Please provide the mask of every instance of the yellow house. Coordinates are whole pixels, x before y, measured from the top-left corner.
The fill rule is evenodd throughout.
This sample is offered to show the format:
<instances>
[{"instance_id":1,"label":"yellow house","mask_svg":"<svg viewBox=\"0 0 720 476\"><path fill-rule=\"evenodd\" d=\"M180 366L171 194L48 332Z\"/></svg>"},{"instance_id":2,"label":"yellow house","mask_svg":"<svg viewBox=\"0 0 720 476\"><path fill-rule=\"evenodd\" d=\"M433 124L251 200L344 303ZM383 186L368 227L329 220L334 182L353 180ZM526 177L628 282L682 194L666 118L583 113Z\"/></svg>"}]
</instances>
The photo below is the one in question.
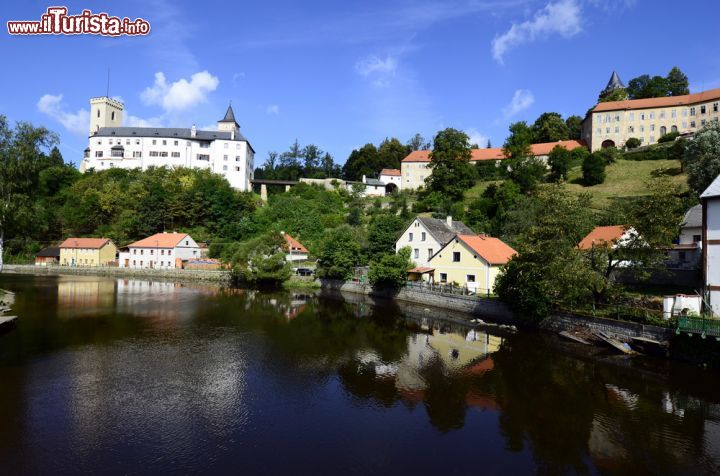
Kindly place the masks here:
<instances>
[{"instance_id":1,"label":"yellow house","mask_svg":"<svg viewBox=\"0 0 720 476\"><path fill-rule=\"evenodd\" d=\"M431 258L427 267L415 272L426 274L433 283L452 284L465 287L469 290L479 293L486 293L493 290L500 267L505 264L516 254L515 250L499 239L483 235L458 235L450 241Z\"/></svg>"},{"instance_id":2,"label":"yellow house","mask_svg":"<svg viewBox=\"0 0 720 476\"><path fill-rule=\"evenodd\" d=\"M60 246L60 266L90 267L107 266L115 262L117 250L115 245L110 239L104 238L76 238L72 237L65 240Z\"/></svg>"}]
</instances>

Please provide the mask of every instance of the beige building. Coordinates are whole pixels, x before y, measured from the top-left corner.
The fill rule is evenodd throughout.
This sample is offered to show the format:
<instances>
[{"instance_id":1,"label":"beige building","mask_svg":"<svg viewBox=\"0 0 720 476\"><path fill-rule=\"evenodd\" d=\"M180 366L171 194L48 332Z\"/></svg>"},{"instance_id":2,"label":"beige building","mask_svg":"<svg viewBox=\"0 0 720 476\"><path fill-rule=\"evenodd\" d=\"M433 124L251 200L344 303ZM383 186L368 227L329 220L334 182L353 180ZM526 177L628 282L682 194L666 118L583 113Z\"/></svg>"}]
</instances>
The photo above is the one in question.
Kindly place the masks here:
<instances>
[{"instance_id":1,"label":"beige building","mask_svg":"<svg viewBox=\"0 0 720 476\"><path fill-rule=\"evenodd\" d=\"M412 151L408 156L403 159L401 163L401 189L416 189L424 187L426 178L430 177L431 171L429 167L431 151L427 150ZM531 145L531 152L533 156L542 159L546 159L552 149L558 145L569 150L585 146L582 142L575 140L561 141L535 144ZM498 166L500 161L506 158L503 153L502 148L486 148L482 149L472 149L470 162L477 163L475 162L494 161Z\"/></svg>"},{"instance_id":2,"label":"beige building","mask_svg":"<svg viewBox=\"0 0 720 476\"><path fill-rule=\"evenodd\" d=\"M65 240L60 246L60 266L89 267L107 266L113 264L116 258L117 249L115 245L110 239L104 238L76 238L72 237Z\"/></svg>"},{"instance_id":3,"label":"beige building","mask_svg":"<svg viewBox=\"0 0 720 476\"><path fill-rule=\"evenodd\" d=\"M693 133L704 126L708 121L720 119L720 88L688 95L618 101L599 103L590 111L583 124L583 138L592 152L605 147L622 147L629 138L638 138L642 145L655 144L665 133L676 132L682 134Z\"/></svg>"}]
</instances>

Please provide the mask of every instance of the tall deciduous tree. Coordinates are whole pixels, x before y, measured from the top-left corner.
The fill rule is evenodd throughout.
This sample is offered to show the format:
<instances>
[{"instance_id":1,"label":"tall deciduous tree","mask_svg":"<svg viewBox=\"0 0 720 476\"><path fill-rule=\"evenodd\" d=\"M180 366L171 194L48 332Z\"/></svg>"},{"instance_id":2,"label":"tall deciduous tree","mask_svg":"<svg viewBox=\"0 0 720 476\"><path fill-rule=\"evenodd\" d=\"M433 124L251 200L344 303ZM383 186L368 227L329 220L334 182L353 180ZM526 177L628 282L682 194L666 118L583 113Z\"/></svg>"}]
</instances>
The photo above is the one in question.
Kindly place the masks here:
<instances>
[{"instance_id":1,"label":"tall deciduous tree","mask_svg":"<svg viewBox=\"0 0 720 476\"><path fill-rule=\"evenodd\" d=\"M582 132L582 124L583 120L581 116L575 115L571 115L565 120L568 130L568 139L573 140L580 140Z\"/></svg>"},{"instance_id":2,"label":"tall deciduous tree","mask_svg":"<svg viewBox=\"0 0 720 476\"><path fill-rule=\"evenodd\" d=\"M569 137L569 133L568 126L559 113L553 112L546 112L541 114L532 126L533 137L533 141L538 143L553 142L563 140L567 140Z\"/></svg>"},{"instance_id":3,"label":"tall deciduous tree","mask_svg":"<svg viewBox=\"0 0 720 476\"><path fill-rule=\"evenodd\" d=\"M425 139L421 134L417 133L407 142L407 145L411 151L426 150L430 149L430 142Z\"/></svg>"},{"instance_id":4,"label":"tall deciduous tree","mask_svg":"<svg viewBox=\"0 0 720 476\"><path fill-rule=\"evenodd\" d=\"M676 66L669 71L667 78L668 92L670 96L677 96L689 94L689 81L687 76Z\"/></svg>"},{"instance_id":5,"label":"tall deciduous tree","mask_svg":"<svg viewBox=\"0 0 720 476\"><path fill-rule=\"evenodd\" d=\"M345 225L326 231L320 243L318 255L317 274L319 278L336 279L346 280L352 277L354 267L361 263L361 248L357 238L352 230L349 226Z\"/></svg>"},{"instance_id":6,"label":"tall deciduous tree","mask_svg":"<svg viewBox=\"0 0 720 476\"><path fill-rule=\"evenodd\" d=\"M378 151L380 161L383 168L388 168L399 169L401 161L409 154L410 150L408 146L404 145L396 138L387 139L387 138L380 143Z\"/></svg>"},{"instance_id":7,"label":"tall deciduous tree","mask_svg":"<svg viewBox=\"0 0 720 476\"><path fill-rule=\"evenodd\" d=\"M711 121L695 134L695 138L687 143L683 162L688 174L688 185L695 194L700 195L720 173L720 124L716 121Z\"/></svg>"},{"instance_id":8,"label":"tall deciduous tree","mask_svg":"<svg viewBox=\"0 0 720 476\"><path fill-rule=\"evenodd\" d=\"M344 180L357 181L361 180L363 175L372 176L380 171L381 165L380 157L376 145L369 143L358 149L354 149L351 153L343 167L342 173Z\"/></svg>"},{"instance_id":9,"label":"tall deciduous tree","mask_svg":"<svg viewBox=\"0 0 720 476\"><path fill-rule=\"evenodd\" d=\"M510 124L509 128L510 134L506 139L503 145L503 154L509 158L521 158L529 156L531 152L531 147L534 135L532 129L523 121Z\"/></svg>"},{"instance_id":10,"label":"tall deciduous tree","mask_svg":"<svg viewBox=\"0 0 720 476\"><path fill-rule=\"evenodd\" d=\"M429 167L433 173L426 179L427 191L435 192L451 200L461 200L464 192L474 184L477 174L475 168L470 164L471 152L468 135L463 132L452 128L447 128L437 133L434 139L433 149L430 155L430 162Z\"/></svg>"}]
</instances>

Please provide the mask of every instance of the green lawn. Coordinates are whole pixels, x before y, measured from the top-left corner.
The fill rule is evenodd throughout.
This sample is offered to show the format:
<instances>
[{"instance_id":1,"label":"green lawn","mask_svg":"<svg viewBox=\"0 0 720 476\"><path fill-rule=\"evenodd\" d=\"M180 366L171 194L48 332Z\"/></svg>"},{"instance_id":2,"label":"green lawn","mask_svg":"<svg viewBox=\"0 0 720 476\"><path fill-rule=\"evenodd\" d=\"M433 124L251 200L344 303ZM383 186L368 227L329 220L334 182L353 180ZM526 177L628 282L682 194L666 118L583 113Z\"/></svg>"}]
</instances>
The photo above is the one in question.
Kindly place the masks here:
<instances>
[{"instance_id":1,"label":"green lawn","mask_svg":"<svg viewBox=\"0 0 720 476\"><path fill-rule=\"evenodd\" d=\"M569 173L568 188L577 193L591 193L593 200L593 205L598 208L607 208L612 200L627 197L640 196L646 194L646 181L656 176L662 175L667 176L675 183L680 185L683 189L687 189L687 175L680 172L680 162L675 160L631 161L621 159L606 168L606 179L603 184L587 187L581 184L582 171L580 166L573 167ZM466 192L465 198L466 203L482 194L493 181L481 181Z\"/></svg>"}]
</instances>

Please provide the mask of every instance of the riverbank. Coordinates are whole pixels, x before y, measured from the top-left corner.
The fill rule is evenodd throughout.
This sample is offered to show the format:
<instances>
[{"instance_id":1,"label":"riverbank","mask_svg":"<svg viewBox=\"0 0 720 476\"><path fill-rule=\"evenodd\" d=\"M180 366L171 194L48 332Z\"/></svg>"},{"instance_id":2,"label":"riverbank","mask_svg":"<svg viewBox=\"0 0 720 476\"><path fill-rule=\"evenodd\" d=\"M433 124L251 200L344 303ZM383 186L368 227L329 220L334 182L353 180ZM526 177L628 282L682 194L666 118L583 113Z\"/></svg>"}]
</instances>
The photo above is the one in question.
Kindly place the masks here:
<instances>
[{"instance_id":1,"label":"riverbank","mask_svg":"<svg viewBox=\"0 0 720 476\"><path fill-rule=\"evenodd\" d=\"M507 325L534 327L551 332L572 331L580 329L591 332L602 332L611 337L627 342L635 338L648 339L668 345L673 336L672 329L604 318L562 314L552 315L535 325L517 317L507 306L498 299L430 292L424 289L404 288L397 290L374 290L371 285L353 282L330 280L290 280L283 285L284 289L295 289L320 290L321 294L328 291L366 295L373 299L390 299L401 302L425 306L436 314L451 312L465 314L467 322L476 319L493 321ZM221 286L230 286L231 274L227 271L193 270L173 270L109 268L49 267L27 265L6 265L3 274L67 275L92 276L215 284Z\"/></svg>"}]
</instances>

